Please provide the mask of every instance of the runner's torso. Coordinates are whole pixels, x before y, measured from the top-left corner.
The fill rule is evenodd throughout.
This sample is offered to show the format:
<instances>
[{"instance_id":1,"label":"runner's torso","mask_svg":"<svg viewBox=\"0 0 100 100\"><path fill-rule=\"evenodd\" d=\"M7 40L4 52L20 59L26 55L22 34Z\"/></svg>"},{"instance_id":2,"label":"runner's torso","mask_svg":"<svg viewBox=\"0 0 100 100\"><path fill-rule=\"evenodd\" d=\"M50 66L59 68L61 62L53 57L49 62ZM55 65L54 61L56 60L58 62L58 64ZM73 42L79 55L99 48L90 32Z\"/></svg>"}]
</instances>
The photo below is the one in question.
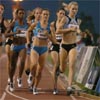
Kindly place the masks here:
<instances>
[{"instance_id":1,"label":"runner's torso","mask_svg":"<svg viewBox=\"0 0 100 100\"><path fill-rule=\"evenodd\" d=\"M50 28L49 23L46 28L42 28L40 22L38 22L33 32L34 34L34 40L33 45L40 46L47 46L48 42L47 39L48 39L47 35L45 35L43 31L45 30L49 31L47 32L50 33Z\"/></svg>"},{"instance_id":2,"label":"runner's torso","mask_svg":"<svg viewBox=\"0 0 100 100\"><path fill-rule=\"evenodd\" d=\"M13 32L16 32L18 30L22 31L20 33L15 35L13 41L14 44L19 45L27 43L26 42L26 31L28 27L28 26L25 22L23 25L19 25L18 21L16 21L13 29Z\"/></svg>"},{"instance_id":3,"label":"runner's torso","mask_svg":"<svg viewBox=\"0 0 100 100\"><path fill-rule=\"evenodd\" d=\"M63 37L62 42L64 44L71 44L76 43L76 33L74 32L71 32L63 34ZM64 26L64 28L68 28L73 27L79 28L79 27L76 17L75 19L71 19L68 15L66 18L67 20Z\"/></svg>"}]
</instances>

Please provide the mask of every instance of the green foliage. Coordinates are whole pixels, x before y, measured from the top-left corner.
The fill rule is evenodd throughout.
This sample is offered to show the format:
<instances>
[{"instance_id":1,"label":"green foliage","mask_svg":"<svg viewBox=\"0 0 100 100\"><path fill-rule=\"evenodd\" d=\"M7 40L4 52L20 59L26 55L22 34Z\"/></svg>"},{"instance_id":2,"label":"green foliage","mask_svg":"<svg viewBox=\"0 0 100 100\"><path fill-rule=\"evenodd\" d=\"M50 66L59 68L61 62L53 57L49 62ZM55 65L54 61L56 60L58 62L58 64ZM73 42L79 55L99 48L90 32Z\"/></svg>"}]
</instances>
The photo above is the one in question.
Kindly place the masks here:
<instances>
[{"instance_id":1,"label":"green foliage","mask_svg":"<svg viewBox=\"0 0 100 100\"><path fill-rule=\"evenodd\" d=\"M98 94L95 90L93 90L87 88L83 86L85 85L75 82L75 84L77 84L85 93L97 96L100 96L99 92Z\"/></svg>"}]
</instances>

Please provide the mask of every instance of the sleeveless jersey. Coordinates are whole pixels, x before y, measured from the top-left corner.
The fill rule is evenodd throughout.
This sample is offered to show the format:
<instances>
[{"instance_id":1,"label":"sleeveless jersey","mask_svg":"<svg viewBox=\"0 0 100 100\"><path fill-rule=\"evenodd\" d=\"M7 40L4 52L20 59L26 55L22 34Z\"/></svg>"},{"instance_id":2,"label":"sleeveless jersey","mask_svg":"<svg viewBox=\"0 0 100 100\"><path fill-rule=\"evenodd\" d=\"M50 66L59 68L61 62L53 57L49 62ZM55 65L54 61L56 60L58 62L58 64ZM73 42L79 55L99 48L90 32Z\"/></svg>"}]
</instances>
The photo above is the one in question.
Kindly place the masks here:
<instances>
[{"instance_id":1,"label":"sleeveless jersey","mask_svg":"<svg viewBox=\"0 0 100 100\"><path fill-rule=\"evenodd\" d=\"M45 30L49 31L47 32L50 33L50 25L48 25L45 29L41 27L40 22L38 22L33 32L35 34L33 35L41 39L47 39L47 36L42 32Z\"/></svg>"},{"instance_id":2,"label":"sleeveless jersey","mask_svg":"<svg viewBox=\"0 0 100 100\"><path fill-rule=\"evenodd\" d=\"M78 19L77 18L71 19L68 15L67 17L67 23L65 23L64 28L68 28L75 27L78 29L79 29ZM81 39L81 35L77 34L76 33L77 38L76 36L76 42L79 42Z\"/></svg>"},{"instance_id":3,"label":"sleeveless jersey","mask_svg":"<svg viewBox=\"0 0 100 100\"><path fill-rule=\"evenodd\" d=\"M16 34L16 36L23 37L27 36L26 35L26 31L28 27L29 26L25 23L24 25L19 25L18 21L16 21L14 25L13 32L16 32L18 30L16 29L21 30L21 33L20 34Z\"/></svg>"},{"instance_id":4,"label":"sleeveless jersey","mask_svg":"<svg viewBox=\"0 0 100 100\"><path fill-rule=\"evenodd\" d=\"M64 28L76 27L79 28L78 21L78 19L77 18L73 19L71 19L68 15L67 17L67 23L65 23Z\"/></svg>"}]
</instances>

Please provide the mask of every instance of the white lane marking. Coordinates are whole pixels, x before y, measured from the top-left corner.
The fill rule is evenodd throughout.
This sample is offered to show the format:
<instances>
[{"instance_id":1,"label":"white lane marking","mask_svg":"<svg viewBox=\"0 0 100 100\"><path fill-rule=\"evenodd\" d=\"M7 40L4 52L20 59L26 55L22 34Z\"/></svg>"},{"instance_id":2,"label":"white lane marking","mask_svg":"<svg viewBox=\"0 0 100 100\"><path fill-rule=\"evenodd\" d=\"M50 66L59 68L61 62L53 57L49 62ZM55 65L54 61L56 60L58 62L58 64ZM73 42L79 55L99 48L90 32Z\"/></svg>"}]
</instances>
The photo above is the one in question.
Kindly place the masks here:
<instances>
[{"instance_id":1,"label":"white lane marking","mask_svg":"<svg viewBox=\"0 0 100 100\"><path fill-rule=\"evenodd\" d=\"M78 100L72 95L69 96L73 99L71 100Z\"/></svg>"},{"instance_id":2,"label":"white lane marking","mask_svg":"<svg viewBox=\"0 0 100 100\"><path fill-rule=\"evenodd\" d=\"M6 92L3 92L3 94L1 98L0 99L0 100L4 100L6 96Z\"/></svg>"},{"instance_id":3,"label":"white lane marking","mask_svg":"<svg viewBox=\"0 0 100 100\"><path fill-rule=\"evenodd\" d=\"M0 99L0 100L4 100L6 96L6 92L3 92L3 94L1 98ZM6 87L5 90L7 87L6 85Z\"/></svg>"},{"instance_id":4,"label":"white lane marking","mask_svg":"<svg viewBox=\"0 0 100 100\"><path fill-rule=\"evenodd\" d=\"M37 88L37 90L42 90L42 88Z\"/></svg>"},{"instance_id":5,"label":"white lane marking","mask_svg":"<svg viewBox=\"0 0 100 100\"><path fill-rule=\"evenodd\" d=\"M21 100L30 100L22 97L23 97L16 95L11 92L8 89L9 89L9 86L7 85L5 89L6 92L3 92L3 94L2 97L0 98L0 100L5 100L5 98L8 92L8 94L19 99L21 99ZM39 90L43 90L41 88L38 88ZM6 57L6 55L3 55L4 58ZM45 93L45 92L39 92L39 93ZM14 79L16 78L14 77ZM2 58L3 59L3 58ZM6 92L7 92L7 93Z\"/></svg>"},{"instance_id":6,"label":"white lane marking","mask_svg":"<svg viewBox=\"0 0 100 100\"><path fill-rule=\"evenodd\" d=\"M45 94L47 92L42 91L37 93L41 94Z\"/></svg>"},{"instance_id":7,"label":"white lane marking","mask_svg":"<svg viewBox=\"0 0 100 100\"><path fill-rule=\"evenodd\" d=\"M1 99L0 100L5 100L6 94L6 92L4 92ZM6 88L4 89L7 89L7 85Z\"/></svg>"},{"instance_id":8,"label":"white lane marking","mask_svg":"<svg viewBox=\"0 0 100 100\"><path fill-rule=\"evenodd\" d=\"M3 94L1 98L0 99L1 100L5 100L5 98L7 94L7 93L12 96L22 100L30 100L16 95L12 93L8 90L9 86L7 85L5 89L6 92L3 92ZM0 59L0 60L6 58L7 55L5 53Z\"/></svg>"},{"instance_id":9,"label":"white lane marking","mask_svg":"<svg viewBox=\"0 0 100 100\"><path fill-rule=\"evenodd\" d=\"M14 94L8 90L9 86L7 86L6 91L8 94L19 99L24 100L30 100L25 98L24 98L20 96Z\"/></svg>"}]
</instances>

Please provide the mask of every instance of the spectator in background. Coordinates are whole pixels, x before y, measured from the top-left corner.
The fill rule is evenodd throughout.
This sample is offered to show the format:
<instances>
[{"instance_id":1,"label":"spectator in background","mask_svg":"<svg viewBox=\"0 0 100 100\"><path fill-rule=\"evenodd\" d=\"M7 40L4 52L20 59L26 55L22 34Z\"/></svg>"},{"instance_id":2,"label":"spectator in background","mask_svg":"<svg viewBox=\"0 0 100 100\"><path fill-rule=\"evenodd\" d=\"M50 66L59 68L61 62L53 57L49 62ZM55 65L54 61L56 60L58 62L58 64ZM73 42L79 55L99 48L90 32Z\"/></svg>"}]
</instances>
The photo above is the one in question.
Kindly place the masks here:
<instances>
[{"instance_id":1,"label":"spectator in background","mask_svg":"<svg viewBox=\"0 0 100 100\"><path fill-rule=\"evenodd\" d=\"M85 44L87 46L93 45L94 41L93 36L87 28L83 33L83 37L82 40Z\"/></svg>"}]
</instances>

